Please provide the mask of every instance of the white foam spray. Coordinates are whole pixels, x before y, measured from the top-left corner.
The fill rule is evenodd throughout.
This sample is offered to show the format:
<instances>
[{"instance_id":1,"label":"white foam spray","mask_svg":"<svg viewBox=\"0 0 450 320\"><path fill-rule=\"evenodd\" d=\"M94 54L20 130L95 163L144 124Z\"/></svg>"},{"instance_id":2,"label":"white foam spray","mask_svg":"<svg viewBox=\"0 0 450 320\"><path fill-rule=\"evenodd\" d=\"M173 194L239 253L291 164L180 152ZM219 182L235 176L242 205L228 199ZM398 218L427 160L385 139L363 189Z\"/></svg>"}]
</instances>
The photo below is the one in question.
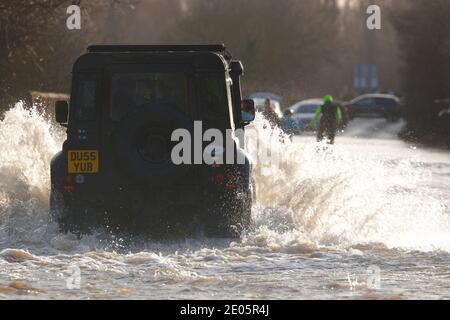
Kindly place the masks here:
<instances>
[{"instance_id":1,"label":"white foam spray","mask_svg":"<svg viewBox=\"0 0 450 320\"><path fill-rule=\"evenodd\" d=\"M271 130L266 121L258 116L248 137L259 142L259 148L270 147L270 153L278 158L279 165L275 166L265 165L258 162L254 169L254 177L257 183L257 198L260 206L255 215L255 230L249 233L244 242L250 244L260 244L273 246L277 250L302 250L311 246L321 246L344 247L373 244L380 244L385 247L418 250L450 250L450 217L439 194L429 189L432 176L430 171L416 163L414 158L394 161L387 161L375 153L355 152L346 145L329 146L318 144L314 141L298 143L285 138L283 143L263 144L275 136L283 135L279 130ZM250 152L256 159L259 151L254 148Z\"/></svg>"},{"instance_id":2,"label":"white foam spray","mask_svg":"<svg viewBox=\"0 0 450 320\"><path fill-rule=\"evenodd\" d=\"M61 147L61 132L55 130L43 111L38 111L42 106L25 107L24 103L20 102L4 114L4 118L0 123L0 238L5 244L15 241L28 243L32 242L37 243L41 241L46 232L49 223L48 206L48 201L50 182L49 164L52 157Z\"/></svg>"},{"instance_id":3,"label":"white foam spray","mask_svg":"<svg viewBox=\"0 0 450 320\"><path fill-rule=\"evenodd\" d=\"M273 250L283 252L300 252L312 250L319 247L334 248L345 248L368 245L379 245L383 247L430 251L435 250L450 251L450 224L448 210L439 196L428 188L430 173L411 159L388 161L379 158L376 153L362 154L349 149L347 145L336 145L324 150L314 142L292 142L278 131L270 129L268 123L259 116L247 134L255 136L257 143L249 143L249 152L256 159L258 155L258 148L267 148L271 140L270 155L276 157L276 165L259 162L254 166L254 178L256 182L258 203L255 207L253 226L242 239L239 247L258 247L262 250ZM28 109L20 102L15 107L6 112L0 124L0 241L10 247L51 246L59 250L80 246L79 240L59 235L48 214L48 199L50 183L49 168L51 158L61 147L64 135L35 107ZM87 251L97 246L90 237Z\"/></svg>"}]
</instances>

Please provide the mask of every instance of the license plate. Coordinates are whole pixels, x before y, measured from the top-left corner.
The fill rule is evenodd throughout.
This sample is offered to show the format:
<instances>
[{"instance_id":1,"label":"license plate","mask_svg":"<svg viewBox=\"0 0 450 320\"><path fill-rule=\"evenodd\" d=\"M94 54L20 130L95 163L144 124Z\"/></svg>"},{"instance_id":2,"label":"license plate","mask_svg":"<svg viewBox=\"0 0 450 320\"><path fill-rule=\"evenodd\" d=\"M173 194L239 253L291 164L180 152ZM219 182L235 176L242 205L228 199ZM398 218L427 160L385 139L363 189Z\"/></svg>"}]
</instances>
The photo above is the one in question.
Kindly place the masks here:
<instances>
[{"instance_id":1,"label":"license plate","mask_svg":"<svg viewBox=\"0 0 450 320\"><path fill-rule=\"evenodd\" d=\"M98 150L68 150L68 174L75 173L86 173L84 174L93 173L98 173L99 169L99 154Z\"/></svg>"}]
</instances>

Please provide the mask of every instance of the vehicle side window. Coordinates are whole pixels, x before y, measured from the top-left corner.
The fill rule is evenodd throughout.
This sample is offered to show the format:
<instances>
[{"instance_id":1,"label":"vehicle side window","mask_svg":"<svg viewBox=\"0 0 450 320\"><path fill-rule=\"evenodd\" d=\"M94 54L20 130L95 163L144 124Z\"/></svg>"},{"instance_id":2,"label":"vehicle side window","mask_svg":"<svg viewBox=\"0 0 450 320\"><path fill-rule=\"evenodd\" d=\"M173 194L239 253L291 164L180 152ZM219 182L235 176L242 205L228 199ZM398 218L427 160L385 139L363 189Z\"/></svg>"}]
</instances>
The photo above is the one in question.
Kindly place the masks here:
<instances>
[{"instance_id":1,"label":"vehicle side window","mask_svg":"<svg viewBox=\"0 0 450 320\"><path fill-rule=\"evenodd\" d=\"M355 106L359 106L363 107L368 106L373 106L374 104L374 102L372 98L364 98L360 100L355 103Z\"/></svg>"},{"instance_id":2,"label":"vehicle side window","mask_svg":"<svg viewBox=\"0 0 450 320\"><path fill-rule=\"evenodd\" d=\"M90 121L95 119L96 103L96 97L97 93L98 81L95 76L91 75L83 75L77 80L75 97L74 101L75 113L75 119L82 121Z\"/></svg>"},{"instance_id":3,"label":"vehicle side window","mask_svg":"<svg viewBox=\"0 0 450 320\"><path fill-rule=\"evenodd\" d=\"M302 112L307 113L315 113L317 109L320 105L307 105L302 108Z\"/></svg>"},{"instance_id":4,"label":"vehicle side window","mask_svg":"<svg viewBox=\"0 0 450 320\"><path fill-rule=\"evenodd\" d=\"M199 98L201 107L202 114L205 118L214 119L229 119L229 114L228 95L227 88L224 75L222 74L215 75L211 74L209 75L201 75L198 79L199 88L198 93Z\"/></svg>"},{"instance_id":5,"label":"vehicle side window","mask_svg":"<svg viewBox=\"0 0 450 320\"><path fill-rule=\"evenodd\" d=\"M294 112L295 114L310 113L315 113L317 109L320 105L318 104L316 105L312 104L310 105L303 105L297 108Z\"/></svg>"},{"instance_id":6,"label":"vehicle side window","mask_svg":"<svg viewBox=\"0 0 450 320\"><path fill-rule=\"evenodd\" d=\"M390 107L392 108L396 106L396 104L395 100L386 98L377 98L376 101L378 106L386 107Z\"/></svg>"}]
</instances>

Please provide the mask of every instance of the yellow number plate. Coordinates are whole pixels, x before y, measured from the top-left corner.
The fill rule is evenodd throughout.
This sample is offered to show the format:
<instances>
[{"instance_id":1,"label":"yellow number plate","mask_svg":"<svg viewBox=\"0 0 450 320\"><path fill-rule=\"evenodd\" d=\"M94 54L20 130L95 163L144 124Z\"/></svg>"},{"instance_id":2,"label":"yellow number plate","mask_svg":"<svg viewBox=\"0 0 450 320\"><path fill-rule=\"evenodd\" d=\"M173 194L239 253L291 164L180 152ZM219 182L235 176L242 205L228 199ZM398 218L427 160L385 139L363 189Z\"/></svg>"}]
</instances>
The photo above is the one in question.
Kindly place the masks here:
<instances>
[{"instance_id":1,"label":"yellow number plate","mask_svg":"<svg viewBox=\"0 0 450 320\"><path fill-rule=\"evenodd\" d=\"M99 169L99 154L98 150L68 150L68 174L77 173L98 173Z\"/></svg>"}]
</instances>

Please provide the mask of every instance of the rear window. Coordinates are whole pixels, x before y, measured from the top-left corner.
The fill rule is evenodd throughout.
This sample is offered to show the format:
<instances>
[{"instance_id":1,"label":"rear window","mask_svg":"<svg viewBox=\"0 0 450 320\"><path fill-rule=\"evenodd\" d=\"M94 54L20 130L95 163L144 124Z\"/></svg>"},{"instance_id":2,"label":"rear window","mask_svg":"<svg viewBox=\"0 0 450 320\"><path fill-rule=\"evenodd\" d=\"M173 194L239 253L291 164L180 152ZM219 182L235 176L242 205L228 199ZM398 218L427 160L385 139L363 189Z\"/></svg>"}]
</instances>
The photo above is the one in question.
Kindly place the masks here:
<instances>
[{"instance_id":1,"label":"rear window","mask_svg":"<svg viewBox=\"0 0 450 320\"><path fill-rule=\"evenodd\" d=\"M89 121L95 119L96 101L98 81L95 75L85 74L79 76L76 82L75 94L74 99L75 114L75 118L80 121Z\"/></svg>"},{"instance_id":2,"label":"rear window","mask_svg":"<svg viewBox=\"0 0 450 320\"><path fill-rule=\"evenodd\" d=\"M144 73L121 73L113 75L111 89L112 99L111 116L113 120L120 120L127 114L138 107L153 103L161 103L168 104L185 113L188 114L188 78L185 73L175 72L148 72Z\"/></svg>"},{"instance_id":3,"label":"rear window","mask_svg":"<svg viewBox=\"0 0 450 320\"><path fill-rule=\"evenodd\" d=\"M209 75L200 75L198 79L198 94L202 113L202 117L209 119L229 119L229 113L228 94L224 74L219 74L217 75L211 74Z\"/></svg>"}]
</instances>

